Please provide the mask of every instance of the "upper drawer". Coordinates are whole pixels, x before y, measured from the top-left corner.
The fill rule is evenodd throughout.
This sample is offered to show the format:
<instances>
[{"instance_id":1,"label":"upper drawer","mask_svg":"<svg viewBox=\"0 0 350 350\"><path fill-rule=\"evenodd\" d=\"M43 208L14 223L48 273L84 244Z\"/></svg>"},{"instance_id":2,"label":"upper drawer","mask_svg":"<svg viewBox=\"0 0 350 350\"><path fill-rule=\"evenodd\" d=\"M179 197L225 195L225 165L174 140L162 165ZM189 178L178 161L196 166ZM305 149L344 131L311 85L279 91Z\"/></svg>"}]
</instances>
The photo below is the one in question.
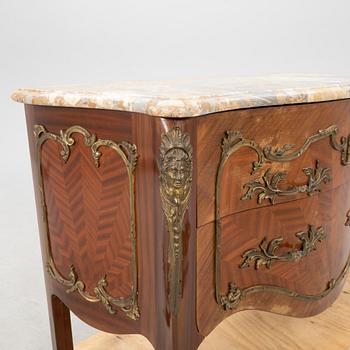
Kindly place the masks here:
<instances>
[{"instance_id":1,"label":"upper drawer","mask_svg":"<svg viewBox=\"0 0 350 350\"><path fill-rule=\"evenodd\" d=\"M335 188L346 182L350 174L350 169L346 166L348 159L348 137L350 129L350 100L332 102L287 106L243 110L222 113L214 118L210 116L200 119L198 125L198 178L197 189L198 200L197 205L198 227L214 220L215 216L215 197L216 195L221 218L241 211L302 198Z\"/></svg>"}]
</instances>

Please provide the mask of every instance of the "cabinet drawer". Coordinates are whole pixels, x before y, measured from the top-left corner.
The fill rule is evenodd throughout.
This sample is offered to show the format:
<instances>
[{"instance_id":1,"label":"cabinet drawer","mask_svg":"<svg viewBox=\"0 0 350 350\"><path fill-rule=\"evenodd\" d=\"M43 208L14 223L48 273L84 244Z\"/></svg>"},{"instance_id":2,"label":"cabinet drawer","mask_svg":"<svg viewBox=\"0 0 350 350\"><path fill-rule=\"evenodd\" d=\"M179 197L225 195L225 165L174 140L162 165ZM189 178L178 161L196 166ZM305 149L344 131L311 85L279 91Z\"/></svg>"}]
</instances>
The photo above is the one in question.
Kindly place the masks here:
<instances>
[{"instance_id":1,"label":"cabinet drawer","mask_svg":"<svg viewBox=\"0 0 350 350\"><path fill-rule=\"evenodd\" d=\"M348 161L348 144L350 105L348 101L337 101L324 103L266 108L227 112L213 118L208 117L199 122L198 137L198 204L197 209L198 227L215 220L215 203L216 199L220 218L247 210L300 199L336 188L345 183L350 174L350 167L345 166Z\"/></svg>"},{"instance_id":2,"label":"cabinet drawer","mask_svg":"<svg viewBox=\"0 0 350 350\"><path fill-rule=\"evenodd\" d=\"M215 225L210 223L198 229L197 252L197 314L200 331L206 334L232 312L248 309L257 309L301 317L311 315L321 311L333 302L340 289L349 264L348 257L350 246L350 231L348 213L350 206L350 192L348 184L307 199L297 200L270 207L259 208L228 216L221 220L220 235L215 229ZM214 281L207 276L215 276ZM218 295L223 303L218 303ZM216 293L217 300L213 298Z\"/></svg>"}]
</instances>

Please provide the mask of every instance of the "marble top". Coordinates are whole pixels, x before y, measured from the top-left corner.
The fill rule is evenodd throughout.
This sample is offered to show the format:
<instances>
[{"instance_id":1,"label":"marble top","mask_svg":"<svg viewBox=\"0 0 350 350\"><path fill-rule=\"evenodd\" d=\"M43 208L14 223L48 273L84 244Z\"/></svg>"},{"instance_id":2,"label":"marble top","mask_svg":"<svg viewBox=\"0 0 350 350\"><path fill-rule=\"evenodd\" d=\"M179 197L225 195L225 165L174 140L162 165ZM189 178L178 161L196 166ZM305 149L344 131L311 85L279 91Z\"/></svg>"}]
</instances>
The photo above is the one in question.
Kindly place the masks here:
<instances>
[{"instance_id":1,"label":"marble top","mask_svg":"<svg viewBox=\"0 0 350 350\"><path fill-rule=\"evenodd\" d=\"M15 101L27 104L70 107L104 109L137 112L159 117L178 118L192 117L216 112L246 108L301 103L317 102L350 98L350 77L346 78L327 75L270 75L257 77L234 77L182 80L148 81L129 81L97 86L88 86L78 85L20 89L16 90L11 96Z\"/></svg>"}]
</instances>

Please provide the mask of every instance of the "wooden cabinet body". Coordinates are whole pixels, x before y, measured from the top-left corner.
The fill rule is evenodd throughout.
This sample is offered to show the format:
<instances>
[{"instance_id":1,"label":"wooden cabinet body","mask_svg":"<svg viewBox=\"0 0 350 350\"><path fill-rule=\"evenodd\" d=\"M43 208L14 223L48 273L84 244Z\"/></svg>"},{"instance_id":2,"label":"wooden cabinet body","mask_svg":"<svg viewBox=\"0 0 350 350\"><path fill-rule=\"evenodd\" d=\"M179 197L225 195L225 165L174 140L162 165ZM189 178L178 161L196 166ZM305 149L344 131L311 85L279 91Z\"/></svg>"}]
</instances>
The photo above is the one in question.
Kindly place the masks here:
<instances>
[{"instance_id":1,"label":"wooden cabinet body","mask_svg":"<svg viewBox=\"0 0 350 350\"><path fill-rule=\"evenodd\" d=\"M209 116L199 121L197 141L198 153L197 217L198 222L197 239L197 324L202 334L207 334L231 312L227 310L232 304L232 312L248 309L256 309L299 317L307 317L322 311L333 302L341 287L341 282L330 289L330 284L347 270L350 244L349 229L347 219L349 207L348 192L349 171L346 152L337 151L338 146L349 133L349 101L266 108L223 113L214 119ZM232 300L223 302L221 309L217 305L218 299L230 295ZM234 283L233 292L229 293L230 283ZM222 160L222 172L217 171ZM216 298L208 297L216 294Z\"/></svg>"},{"instance_id":2,"label":"wooden cabinet body","mask_svg":"<svg viewBox=\"0 0 350 350\"><path fill-rule=\"evenodd\" d=\"M59 350L72 350L68 310L72 310L79 318L98 329L113 333L140 333L147 337L157 350L193 350L225 318L238 311L256 309L299 317L306 317L320 312L333 303L340 291L349 266L350 234L348 211L350 207L349 190L350 168L348 164L350 124L350 100L335 101L229 111L182 119L157 117L132 112L26 105L26 112L46 282L51 318L54 347Z\"/></svg>"}]
</instances>

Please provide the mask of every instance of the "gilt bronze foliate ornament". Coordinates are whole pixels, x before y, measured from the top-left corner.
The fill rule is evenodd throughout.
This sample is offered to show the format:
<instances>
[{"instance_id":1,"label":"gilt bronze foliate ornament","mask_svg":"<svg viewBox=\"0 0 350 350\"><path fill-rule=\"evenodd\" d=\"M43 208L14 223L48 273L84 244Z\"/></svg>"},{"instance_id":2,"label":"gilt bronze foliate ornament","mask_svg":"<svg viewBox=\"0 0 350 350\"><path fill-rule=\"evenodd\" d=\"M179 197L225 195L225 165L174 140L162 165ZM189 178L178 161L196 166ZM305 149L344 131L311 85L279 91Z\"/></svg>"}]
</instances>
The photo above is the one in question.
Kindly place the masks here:
<instances>
[{"instance_id":1,"label":"gilt bronze foliate ornament","mask_svg":"<svg viewBox=\"0 0 350 350\"><path fill-rule=\"evenodd\" d=\"M350 157L350 135L341 137L338 143L337 138L339 130L336 125L332 125L306 138L304 144L299 147L293 144L285 144L273 148L270 144L262 147L253 140L244 138L240 131L232 130L226 131L222 140L222 151L216 177L215 194L215 294L217 304L227 310L237 308L243 298L250 294L258 292L270 292L283 294L300 300L309 301L320 300L329 294L344 278L350 267L350 256L341 274L335 279L330 280L325 290L318 295L302 295L282 287L266 285L257 285L246 288L240 288L234 282L230 282L227 294L221 294L221 189L222 174L226 163L230 156L242 148L248 148L254 151L257 157L252 163L251 174L255 173L267 162L289 162L302 156L312 144L326 138L330 138L330 146L341 154L340 163L348 166ZM255 193L260 204L263 199L269 199L272 205L278 196L294 195L298 193L306 193L310 195L321 190L321 185L331 181L331 169L322 167L317 159L315 168L303 168L304 173L308 178L307 184L299 186L291 186L285 189L279 187L280 182L286 175L285 171L272 174L270 168L264 173L262 180L253 181L245 185L247 190L241 199L244 200L251 199ZM255 249L247 252L245 258L252 262L259 258L263 265L269 266L275 258L279 260L286 258L273 255L278 245L278 241L274 241L269 252L265 242L260 248L262 253ZM311 236L309 231L305 237L314 243L310 246L304 246L304 250L297 254L309 254L317 240L324 238L323 231L313 231ZM350 214L344 224L350 226ZM245 259L244 267L248 261Z\"/></svg>"},{"instance_id":2,"label":"gilt bronze foliate ornament","mask_svg":"<svg viewBox=\"0 0 350 350\"><path fill-rule=\"evenodd\" d=\"M187 209L191 190L192 178L192 148L189 135L183 132L178 128L174 128L163 134L162 133L160 151L160 192L164 213L166 217L169 236L169 240L168 261L169 267L168 274L170 311L174 313L177 312L182 292L182 268L183 250L182 241L184 216Z\"/></svg>"},{"instance_id":3,"label":"gilt bronze foliate ornament","mask_svg":"<svg viewBox=\"0 0 350 350\"><path fill-rule=\"evenodd\" d=\"M257 201L260 205L264 199L268 199L271 204L275 204L277 197L291 196L300 193L307 193L310 197L313 193L321 191L321 185L329 183L332 179L331 174L331 170L328 168L322 168L318 159L316 162L316 167L314 168L309 167L303 169L304 174L308 177L307 183L299 186L294 185L284 189L279 187L279 183L288 175L284 171L271 174L271 168L268 169L262 177L262 180L255 180L244 185L247 190L245 194L240 198L243 200L249 200L253 198L254 194L257 194Z\"/></svg>"},{"instance_id":4,"label":"gilt bronze foliate ornament","mask_svg":"<svg viewBox=\"0 0 350 350\"><path fill-rule=\"evenodd\" d=\"M334 280L334 278L328 281L325 288L321 292L317 294L302 294L287 288L279 287L272 285L255 285L250 287L244 288L239 288L234 282L230 282L228 287L228 291L226 295L219 295L219 305L221 305L224 310L233 310L238 307L241 301L251 294L267 292L275 293L285 295L294 299L307 302L317 301L322 299L329 295L331 292L343 282L349 271L350 267L350 255L349 255L345 265L340 274Z\"/></svg>"},{"instance_id":5,"label":"gilt bronze foliate ornament","mask_svg":"<svg viewBox=\"0 0 350 350\"><path fill-rule=\"evenodd\" d=\"M309 225L309 230L296 233L296 237L301 241L301 248L291 250L279 255L277 253L280 248L283 241L283 237L276 238L268 242L266 236L259 245L259 248L254 248L247 251L242 255L244 260L239 267L243 269L252 266L257 270L264 266L269 269L272 267L273 262L295 262L307 256L317 248L317 242L321 242L325 239L327 235L325 230L322 226L316 229L315 225Z\"/></svg>"},{"instance_id":6,"label":"gilt bronze foliate ornament","mask_svg":"<svg viewBox=\"0 0 350 350\"><path fill-rule=\"evenodd\" d=\"M57 282L67 288L65 290L68 294L76 292L85 300L92 303L102 303L106 309L111 314L117 314L117 308L122 310L130 319L137 320L140 316L138 301L138 266L136 252L137 246L135 222L135 206L134 173L137 162L137 153L136 146L125 141L118 143L111 140L98 139L95 134L92 134L82 127L77 125L61 131L57 134L49 132L41 125L34 125L34 134L36 141L36 156L37 172L42 212L42 220L45 232L45 260L46 269L50 276ZM86 147L90 148L92 160L97 168L100 167L101 147L107 147L115 151L122 159L126 167L129 180L130 206L130 237L132 249L132 289L129 297L114 297L107 292L108 283L106 275L100 277L95 286L92 292L87 291L85 282L80 279L76 271L74 266L70 266L67 278L57 268L52 255L45 194L41 160L42 146L49 140L56 142L61 146L60 155L66 164L69 160L71 148L75 143L74 134L81 134L84 138L84 143Z\"/></svg>"}]
</instances>

